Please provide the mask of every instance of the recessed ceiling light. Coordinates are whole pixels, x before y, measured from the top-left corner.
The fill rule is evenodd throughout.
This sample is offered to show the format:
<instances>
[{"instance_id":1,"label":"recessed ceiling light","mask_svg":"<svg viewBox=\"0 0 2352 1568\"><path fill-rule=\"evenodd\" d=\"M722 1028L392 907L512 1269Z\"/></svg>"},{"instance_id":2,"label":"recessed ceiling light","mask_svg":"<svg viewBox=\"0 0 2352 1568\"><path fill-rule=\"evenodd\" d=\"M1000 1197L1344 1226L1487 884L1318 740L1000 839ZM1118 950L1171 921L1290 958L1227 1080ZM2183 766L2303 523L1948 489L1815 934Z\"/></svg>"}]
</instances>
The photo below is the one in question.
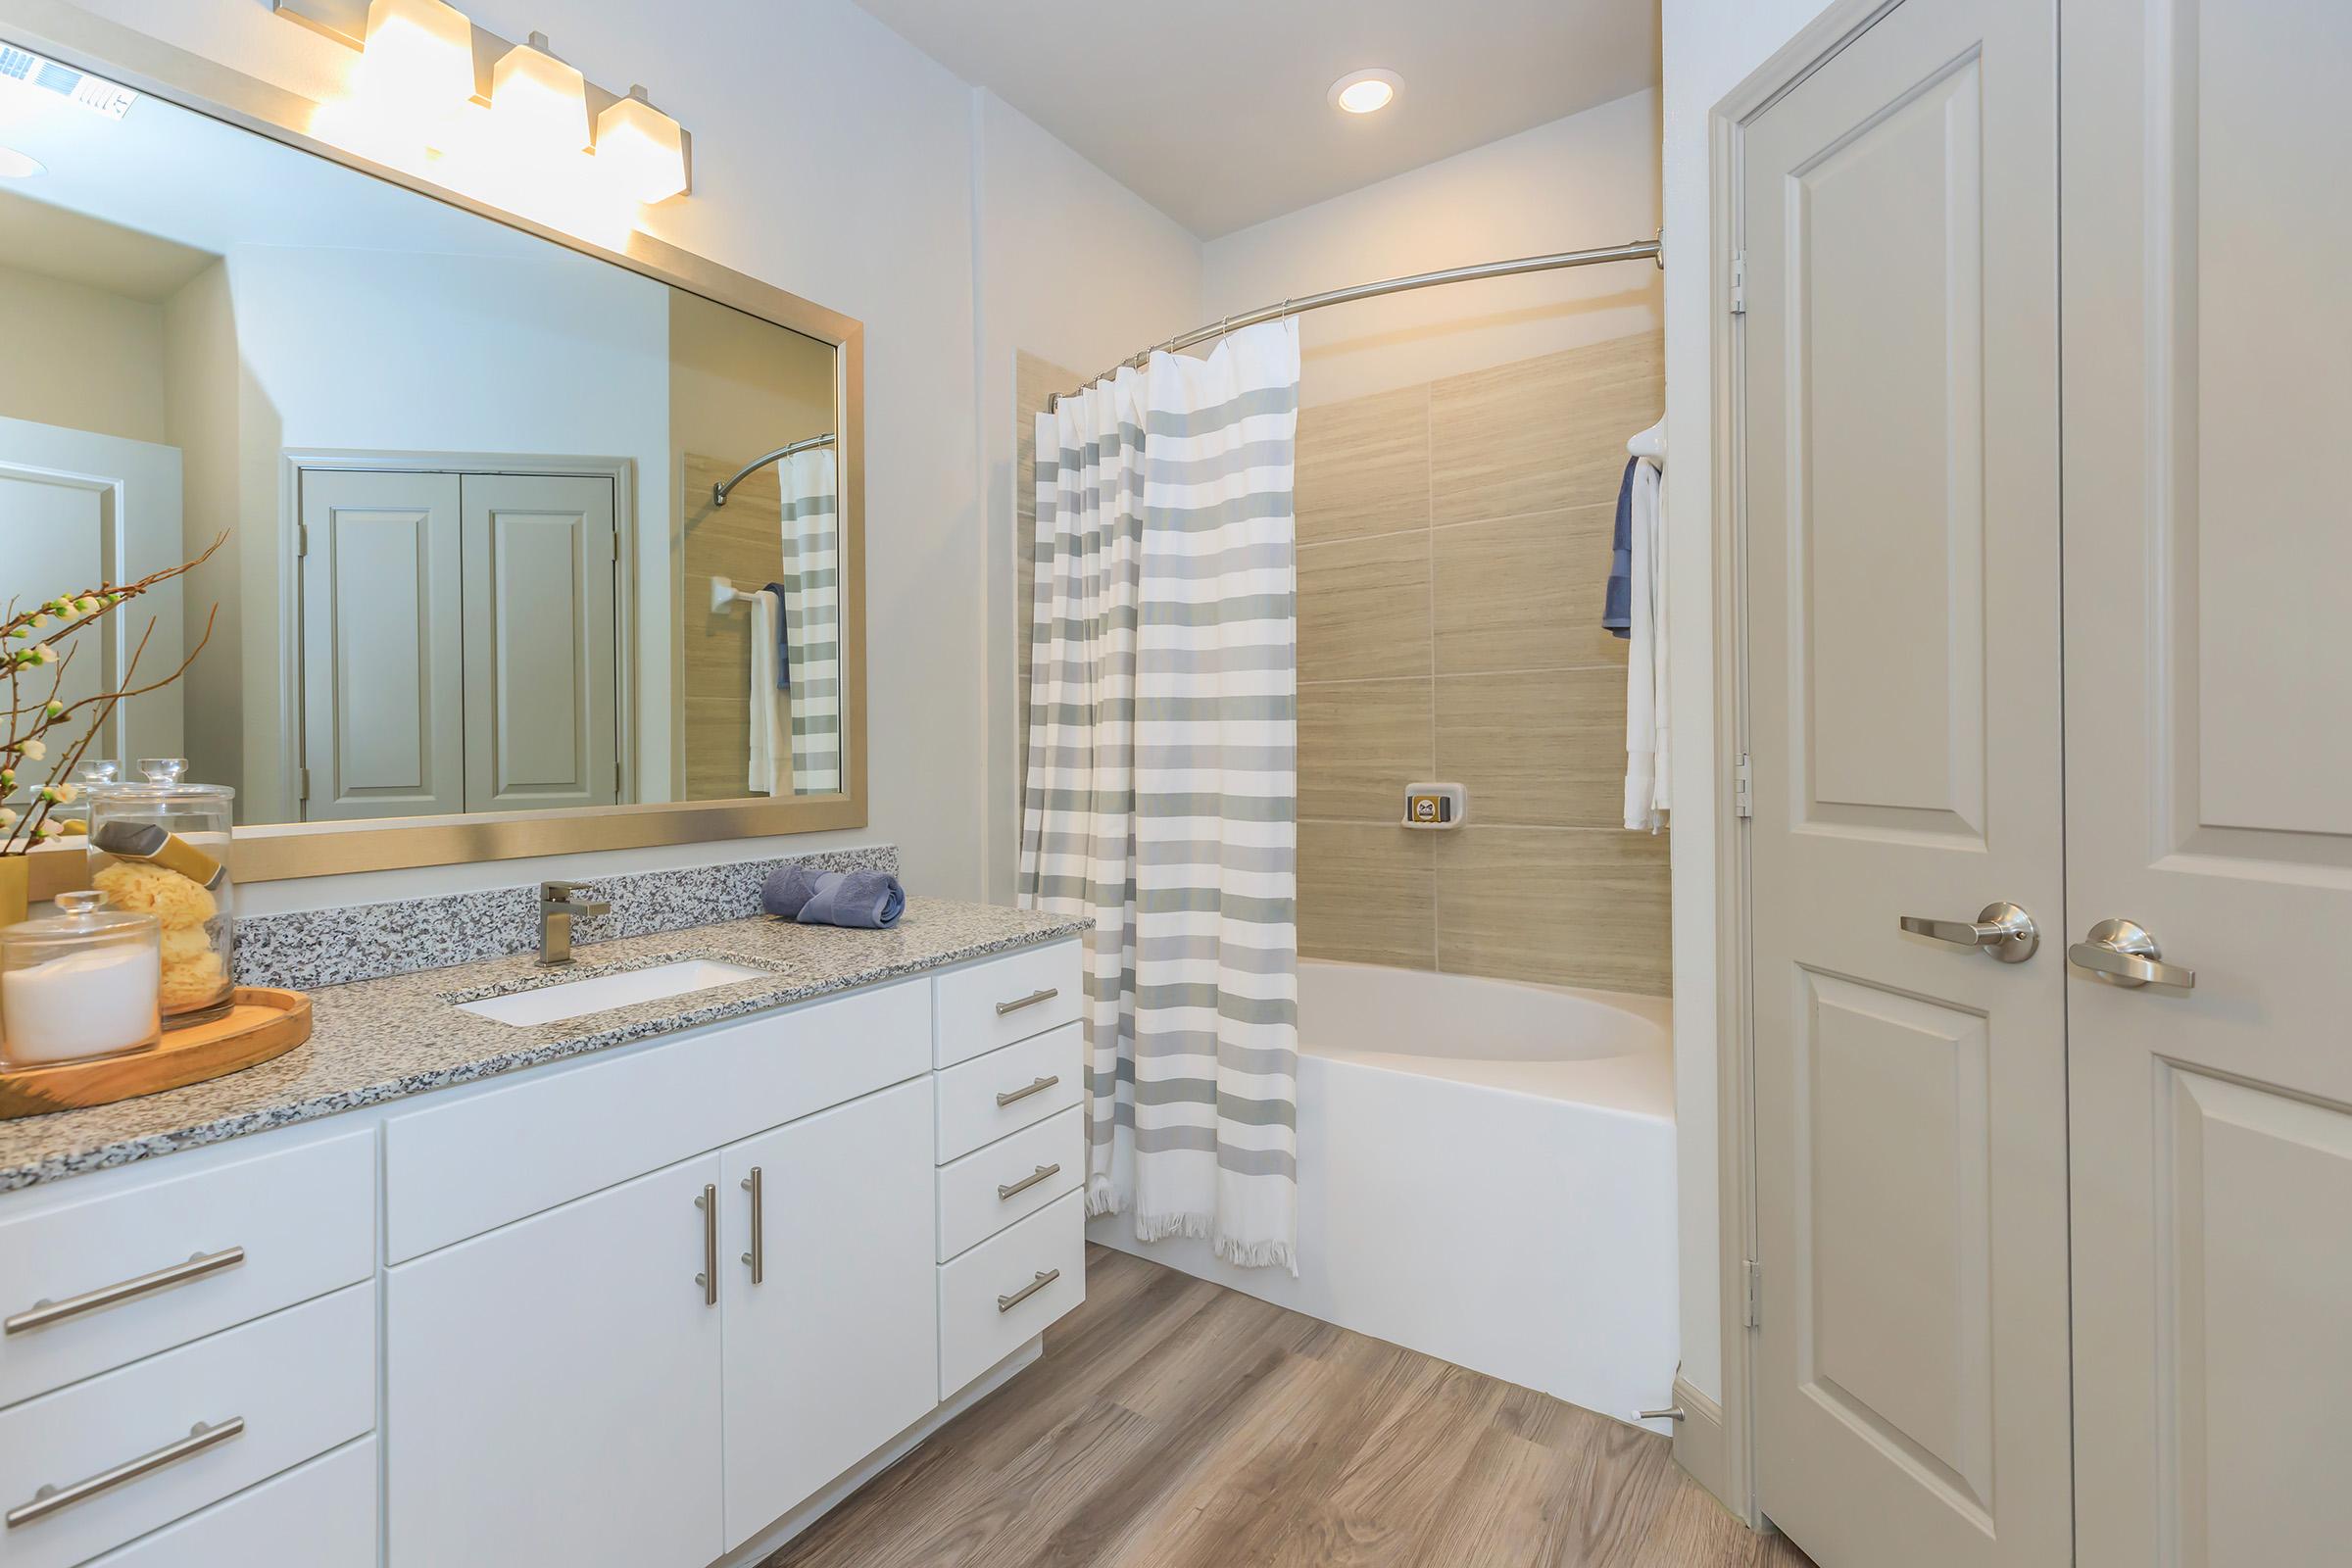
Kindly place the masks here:
<instances>
[{"instance_id":1,"label":"recessed ceiling light","mask_svg":"<svg viewBox=\"0 0 2352 1568\"><path fill-rule=\"evenodd\" d=\"M18 149L0 144L0 178L22 178L37 175L45 172L45 166L35 159Z\"/></svg>"},{"instance_id":2,"label":"recessed ceiling light","mask_svg":"<svg viewBox=\"0 0 2352 1568\"><path fill-rule=\"evenodd\" d=\"M1328 95L1331 103L1347 112L1359 115L1370 114L1387 106L1395 97L1401 83L1396 73L1384 70L1366 70L1348 74L1333 84Z\"/></svg>"}]
</instances>

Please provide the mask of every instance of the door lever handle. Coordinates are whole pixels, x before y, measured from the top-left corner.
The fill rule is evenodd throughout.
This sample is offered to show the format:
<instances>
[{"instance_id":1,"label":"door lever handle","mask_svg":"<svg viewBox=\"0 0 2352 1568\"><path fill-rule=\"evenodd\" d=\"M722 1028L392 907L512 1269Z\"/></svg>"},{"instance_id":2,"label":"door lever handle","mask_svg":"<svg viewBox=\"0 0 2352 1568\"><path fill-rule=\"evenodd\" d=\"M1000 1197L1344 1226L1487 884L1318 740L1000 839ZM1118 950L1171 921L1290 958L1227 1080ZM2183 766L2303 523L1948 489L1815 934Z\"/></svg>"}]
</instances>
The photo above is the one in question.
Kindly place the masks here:
<instances>
[{"instance_id":1,"label":"door lever handle","mask_svg":"<svg viewBox=\"0 0 2352 1568\"><path fill-rule=\"evenodd\" d=\"M2189 967L2160 961L2161 950L2153 935L2132 921L2122 919L2102 920L2089 931L2087 941L2069 946L2068 960L2110 983L2130 989L2152 984L2181 990L2194 989L2195 971Z\"/></svg>"},{"instance_id":2,"label":"door lever handle","mask_svg":"<svg viewBox=\"0 0 2352 1568\"><path fill-rule=\"evenodd\" d=\"M2039 939L2035 924L2022 907L2004 901L1986 905L1975 921L1956 921L1910 915L1899 916L1900 930L1960 947L1984 951L2000 962L2013 963L2025 961L2037 951Z\"/></svg>"}]
</instances>

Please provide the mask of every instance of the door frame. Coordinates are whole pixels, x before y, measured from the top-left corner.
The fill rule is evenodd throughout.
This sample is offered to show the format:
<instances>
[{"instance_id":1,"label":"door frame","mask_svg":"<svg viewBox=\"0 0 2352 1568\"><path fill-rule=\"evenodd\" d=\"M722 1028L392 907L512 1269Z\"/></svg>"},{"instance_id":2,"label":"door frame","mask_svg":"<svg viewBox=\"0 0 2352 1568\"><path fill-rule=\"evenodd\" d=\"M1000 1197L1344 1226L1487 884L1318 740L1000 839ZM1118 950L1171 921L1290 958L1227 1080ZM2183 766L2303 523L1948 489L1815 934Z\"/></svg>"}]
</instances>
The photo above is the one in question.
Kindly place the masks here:
<instances>
[{"instance_id":1,"label":"door frame","mask_svg":"<svg viewBox=\"0 0 2352 1568\"><path fill-rule=\"evenodd\" d=\"M1707 455L1713 570L1711 695L1718 772L1714 910L1719 1327L1722 1385L1718 1423L1711 1425L1678 1379L1677 1393L1687 1412L1674 1440L1677 1460L1753 1529L1765 1523L1756 1493L1752 1326L1748 1322L1750 1267L1757 1259L1752 938L1748 818L1740 813L1740 761L1749 747L1746 540L1744 501L1744 330L1736 303L1738 258L1745 246L1742 181L1745 135L1757 119L1904 0L1835 0L1712 108L1708 119L1709 215L1709 391L1712 442Z\"/></svg>"},{"instance_id":2,"label":"door frame","mask_svg":"<svg viewBox=\"0 0 2352 1568\"><path fill-rule=\"evenodd\" d=\"M304 754L302 678L301 564L299 553L303 476L310 472L342 471L430 472L599 478L611 481L619 564L637 562L635 460L621 457L396 451L327 448L288 448L280 452L277 535L280 636L277 684L280 779L284 781L274 822L301 822L297 782ZM630 657L635 645L639 573L614 572L614 671L615 746L621 768L621 792L625 798L637 794L640 770L636 743L637 681L642 662Z\"/></svg>"}]
</instances>

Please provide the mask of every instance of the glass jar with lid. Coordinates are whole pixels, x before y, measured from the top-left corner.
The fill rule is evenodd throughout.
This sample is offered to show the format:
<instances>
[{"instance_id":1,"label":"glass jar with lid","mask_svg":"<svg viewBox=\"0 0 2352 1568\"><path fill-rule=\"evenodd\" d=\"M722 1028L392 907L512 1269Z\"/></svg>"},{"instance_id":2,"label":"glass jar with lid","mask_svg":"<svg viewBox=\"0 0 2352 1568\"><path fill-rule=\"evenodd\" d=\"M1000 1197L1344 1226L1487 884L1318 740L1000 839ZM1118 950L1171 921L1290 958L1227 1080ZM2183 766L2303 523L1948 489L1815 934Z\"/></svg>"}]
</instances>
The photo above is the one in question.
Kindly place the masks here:
<instances>
[{"instance_id":1,"label":"glass jar with lid","mask_svg":"<svg viewBox=\"0 0 2352 1568\"><path fill-rule=\"evenodd\" d=\"M155 915L109 908L104 893L76 890L58 896L59 915L23 922L0 930L0 1066L21 1069L107 1056L154 1046L160 1040L160 924Z\"/></svg>"},{"instance_id":2,"label":"glass jar with lid","mask_svg":"<svg viewBox=\"0 0 2352 1568\"><path fill-rule=\"evenodd\" d=\"M173 1019L226 1004L233 997L233 881L231 867L233 789L186 781L183 759L145 759L137 763L142 778L98 791L89 801L90 883L122 910L153 915L160 924L160 996L163 1014Z\"/></svg>"}]
</instances>

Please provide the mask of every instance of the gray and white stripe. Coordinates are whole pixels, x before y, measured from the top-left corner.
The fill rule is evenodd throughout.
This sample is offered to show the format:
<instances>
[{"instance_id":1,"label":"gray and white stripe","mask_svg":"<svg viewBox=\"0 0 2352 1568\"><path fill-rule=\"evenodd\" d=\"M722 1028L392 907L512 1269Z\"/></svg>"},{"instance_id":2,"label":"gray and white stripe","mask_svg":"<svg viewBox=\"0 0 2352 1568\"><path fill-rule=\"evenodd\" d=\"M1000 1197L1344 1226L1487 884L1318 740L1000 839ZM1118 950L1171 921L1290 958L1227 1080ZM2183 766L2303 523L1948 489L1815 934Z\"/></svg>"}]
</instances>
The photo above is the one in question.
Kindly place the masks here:
<instances>
[{"instance_id":1,"label":"gray and white stripe","mask_svg":"<svg viewBox=\"0 0 2352 1568\"><path fill-rule=\"evenodd\" d=\"M1298 365L1297 324L1282 320L1234 333L1205 361L1156 354L1143 372L1127 369L1038 416L1036 586L1022 861L1022 901L1031 907L1094 915L1089 982L1090 1210L1134 1210L1138 1238L1210 1236L1219 1255L1246 1266L1296 1266L1296 632L1294 479Z\"/></svg>"},{"instance_id":2,"label":"gray and white stripe","mask_svg":"<svg viewBox=\"0 0 2352 1568\"><path fill-rule=\"evenodd\" d=\"M842 790L840 720L840 545L835 456L830 448L814 448L791 455L778 466L782 492L783 615L792 662L789 692L792 789L795 794L829 794Z\"/></svg>"}]
</instances>

